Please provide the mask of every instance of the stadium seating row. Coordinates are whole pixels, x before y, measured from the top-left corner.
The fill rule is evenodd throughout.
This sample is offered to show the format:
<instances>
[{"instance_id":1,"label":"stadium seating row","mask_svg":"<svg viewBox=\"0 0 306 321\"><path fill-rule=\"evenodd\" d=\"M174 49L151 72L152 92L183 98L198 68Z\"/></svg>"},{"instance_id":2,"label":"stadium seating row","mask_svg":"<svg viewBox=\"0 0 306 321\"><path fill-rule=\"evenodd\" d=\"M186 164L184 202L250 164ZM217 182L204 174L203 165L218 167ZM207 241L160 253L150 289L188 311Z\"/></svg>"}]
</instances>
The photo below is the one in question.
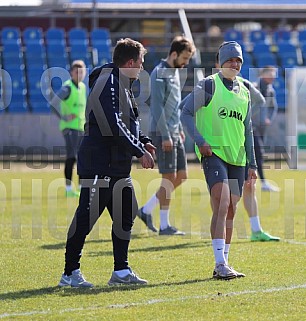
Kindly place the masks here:
<instances>
[{"instance_id":1,"label":"stadium seating row","mask_svg":"<svg viewBox=\"0 0 306 321\"><path fill-rule=\"evenodd\" d=\"M62 81L69 77L67 70L71 61L78 59L83 59L89 69L97 65L110 61L111 57L111 42L109 30L101 28L95 29L90 32L82 28L73 28L67 31L60 28L50 28L44 32L38 27L28 27L21 32L18 27L2 28L0 41L2 45L0 52L0 63L3 70L1 75L2 96L0 100L0 109L11 112L49 112L48 99L60 88ZM251 33L255 41L250 51L242 41L242 33L232 29L225 32L224 40L235 40L241 43L244 51L244 63L241 71L242 77L249 78L249 69L269 65L279 67L279 87L277 91L280 108L285 108L285 102L284 69L306 64L306 41L301 49L288 42L288 36L282 36L283 41L272 45L262 41L266 38L266 32L262 30ZM151 71L161 58L166 57L168 48L153 48L149 48L145 61L146 70Z\"/></svg>"},{"instance_id":2,"label":"stadium seating row","mask_svg":"<svg viewBox=\"0 0 306 321\"><path fill-rule=\"evenodd\" d=\"M230 28L225 31L224 36L225 41L235 40L241 44L243 48L245 60L241 72L242 76L249 79L250 73L250 68L260 68L267 65L275 66L279 70L278 74L278 78L276 82L276 89L277 99L280 109L285 109L286 105L287 91L284 80L285 74L291 68L302 66L306 66L306 29L295 31L290 31L286 29L279 29L269 33L269 32L263 29L246 32Z\"/></svg>"},{"instance_id":3,"label":"stadium seating row","mask_svg":"<svg viewBox=\"0 0 306 321\"><path fill-rule=\"evenodd\" d=\"M0 109L11 112L49 112L48 102L52 93L57 91L60 87L62 83L61 79L64 80L69 77L68 69L70 63L74 60L79 59L83 60L89 69L97 65L106 63L111 60L111 38L108 30L101 28L93 29L89 34L85 29L79 28L72 28L66 33L64 29L58 28L50 28L44 33L40 27L28 27L22 33L18 27L7 27L2 29L1 34L1 42L2 46L0 63L2 68L1 83L3 89L0 104Z\"/></svg>"},{"instance_id":4,"label":"stadium seating row","mask_svg":"<svg viewBox=\"0 0 306 321\"><path fill-rule=\"evenodd\" d=\"M269 32L264 29L257 30L253 30L249 32L243 32L234 28L230 28L225 31L224 36L224 40L227 41L234 40L238 42L247 43L254 43L263 42L273 44L278 44L282 42L295 42L299 44L306 43L306 29L299 30L295 32L285 29L278 29L272 32Z\"/></svg>"}]
</instances>

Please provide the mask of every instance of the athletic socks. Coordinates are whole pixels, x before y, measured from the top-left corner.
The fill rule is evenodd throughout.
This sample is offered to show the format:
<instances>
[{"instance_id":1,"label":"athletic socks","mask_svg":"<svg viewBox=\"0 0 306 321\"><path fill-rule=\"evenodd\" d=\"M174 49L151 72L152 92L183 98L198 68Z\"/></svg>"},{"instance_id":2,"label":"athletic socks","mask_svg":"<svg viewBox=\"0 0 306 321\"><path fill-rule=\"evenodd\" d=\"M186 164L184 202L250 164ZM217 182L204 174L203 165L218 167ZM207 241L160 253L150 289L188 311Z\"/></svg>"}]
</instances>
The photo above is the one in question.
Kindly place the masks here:
<instances>
[{"instance_id":1,"label":"athletic socks","mask_svg":"<svg viewBox=\"0 0 306 321\"><path fill-rule=\"evenodd\" d=\"M250 217L250 221L251 227L252 232L257 232L262 231L262 229L260 223L259 216L253 216L255 217Z\"/></svg>"},{"instance_id":2,"label":"athletic socks","mask_svg":"<svg viewBox=\"0 0 306 321\"><path fill-rule=\"evenodd\" d=\"M225 243L225 239L212 239L212 245L214 253L215 259L216 264L221 264L219 263L225 264L226 262L225 255L224 257Z\"/></svg>"},{"instance_id":3,"label":"athletic socks","mask_svg":"<svg viewBox=\"0 0 306 321\"><path fill-rule=\"evenodd\" d=\"M156 206L159 204L159 201L157 197L156 198L156 194L154 194L147 202L143 207L143 212L147 214L151 214Z\"/></svg>"},{"instance_id":4,"label":"athletic socks","mask_svg":"<svg viewBox=\"0 0 306 321\"><path fill-rule=\"evenodd\" d=\"M125 269L121 270L115 271L116 275L120 278L122 278L128 275L129 273L130 275L130 270L128 269Z\"/></svg>"},{"instance_id":5,"label":"athletic socks","mask_svg":"<svg viewBox=\"0 0 306 321\"><path fill-rule=\"evenodd\" d=\"M228 264L228 260L230 247L230 244L225 244L224 251L224 256L227 264Z\"/></svg>"},{"instance_id":6,"label":"athletic socks","mask_svg":"<svg viewBox=\"0 0 306 321\"><path fill-rule=\"evenodd\" d=\"M160 210L160 229L163 230L167 228L169 225L170 227L169 216L169 211L170 213L169 209L165 210Z\"/></svg>"}]
</instances>

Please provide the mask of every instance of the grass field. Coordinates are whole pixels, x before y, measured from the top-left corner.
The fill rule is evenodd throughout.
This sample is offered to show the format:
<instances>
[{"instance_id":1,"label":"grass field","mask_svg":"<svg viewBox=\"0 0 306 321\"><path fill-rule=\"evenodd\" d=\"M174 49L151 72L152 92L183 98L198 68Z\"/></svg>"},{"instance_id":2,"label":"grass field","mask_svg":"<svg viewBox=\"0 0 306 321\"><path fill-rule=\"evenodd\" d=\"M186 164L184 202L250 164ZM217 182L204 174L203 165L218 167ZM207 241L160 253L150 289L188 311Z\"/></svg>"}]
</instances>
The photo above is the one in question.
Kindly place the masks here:
<instances>
[{"instance_id":1,"label":"grass field","mask_svg":"<svg viewBox=\"0 0 306 321\"><path fill-rule=\"evenodd\" d=\"M88 280L96 285L94 289L57 288L63 268L66 231L78 201L64 198L63 169L55 169L54 165L39 169L30 169L26 166L11 164L10 169L4 169L1 163L0 176L0 268L1 272L0 293L0 319L9 320L174 320L306 320L306 310L306 203L305 193L306 173L287 169L275 170L266 170L267 177L282 189L280 193L261 192L258 184L258 195L262 226L267 231L282 238L280 243L255 243L249 241L250 229L249 222L242 203L239 204L233 241L230 254L230 264L248 276L230 281L216 281L211 278L214 262L209 233L210 215L209 198L201 169L194 165L189 165L189 180L175 193L171 211L172 224L188 233L183 237L160 237L147 231L138 219L135 223L130 249L129 261L134 270L150 284L144 287L129 287L109 288L106 284L112 272L113 262L110 235L110 220L106 211L85 244L82 261L82 271ZM139 203L143 204L158 186L159 176L157 170L144 170L134 167L132 173ZM153 213L158 226L158 210Z\"/></svg>"}]
</instances>

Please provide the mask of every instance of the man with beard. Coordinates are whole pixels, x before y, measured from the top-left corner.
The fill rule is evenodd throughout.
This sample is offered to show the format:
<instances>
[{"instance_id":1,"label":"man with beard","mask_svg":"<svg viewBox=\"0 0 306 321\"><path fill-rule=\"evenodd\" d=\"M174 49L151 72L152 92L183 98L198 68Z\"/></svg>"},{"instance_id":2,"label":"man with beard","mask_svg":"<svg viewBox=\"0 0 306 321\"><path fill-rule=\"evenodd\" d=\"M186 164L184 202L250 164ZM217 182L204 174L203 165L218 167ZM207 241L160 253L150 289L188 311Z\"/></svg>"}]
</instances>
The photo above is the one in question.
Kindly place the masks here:
<instances>
[{"instance_id":1,"label":"man with beard","mask_svg":"<svg viewBox=\"0 0 306 321\"><path fill-rule=\"evenodd\" d=\"M195 48L192 42L183 36L178 36L172 41L168 56L157 65L152 72L151 77L151 98L150 102L151 120L151 131L150 135L157 150L156 154L159 171L162 176L161 184L158 190L138 212L138 215L151 231L157 232L152 221L152 213L154 208L159 204L160 208L160 224L159 235L184 235L185 233L170 225L169 216L169 210L171 198L171 194L187 177L186 166L187 168L184 144L185 137L180 120L180 114L179 107L181 100L181 86L179 70L185 67L195 52Z\"/></svg>"}]
</instances>

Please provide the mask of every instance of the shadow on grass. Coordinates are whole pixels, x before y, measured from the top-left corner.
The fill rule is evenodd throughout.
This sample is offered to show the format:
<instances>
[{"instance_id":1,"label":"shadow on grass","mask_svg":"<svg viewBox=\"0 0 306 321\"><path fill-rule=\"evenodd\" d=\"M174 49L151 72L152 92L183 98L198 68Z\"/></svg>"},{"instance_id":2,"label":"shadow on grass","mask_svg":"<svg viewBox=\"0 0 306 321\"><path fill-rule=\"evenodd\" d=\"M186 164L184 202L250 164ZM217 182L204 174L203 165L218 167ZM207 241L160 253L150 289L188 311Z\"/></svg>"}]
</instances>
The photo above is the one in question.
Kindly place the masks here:
<instances>
[{"instance_id":1,"label":"shadow on grass","mask_svg":"<svg viewBox=\"0 0 306 321\"><path fill-rule=\"evenodd\" d=\"M66 242L59 242L61 243L50 244L46 244L41 246L41 249L48 250L58 250L65 249ZM86 240L86 244L93 243L110 243L111 241L111 239L100 239L98 240Z\"/></svg>"},{"instance_id":2,"label":"shadow on grass","mask_svg":"<svg viewBox=\"0 0 306 321\"><path fill-rule=\"evenodd\" d=\"M38 197L33 195L24 195L26 196L18 197L11 197L10 196L9 201L20 201L20 200L24 201L29 200L29 201L34 200L47 200L45 199L52 200L66 199L68 198L64 195L65 196L54 196L42 195ZM76 198L71 198L67 201L75 201L77 205L78 199ZM0 198L0 202L6 202L9 200L6 198Z\"/></svg>"},{"instance_id":3,"label":"shadow on grass","mask_svg":"<svg viewBox=\"0 0 306 321\"><path fill-rule=\"evenodd\" d=\"M203 242L204 241L199 241L199 242L174 244L175 245L156 246L140 248L129 249L129 253L146 252L157 252L174 250L179 249L179 250L184 249L196 248L203 247L211 246L211 241ZM91 257L100 256L112 256L114 252L110 251L90 251L92 252L87 252L87 255Z\"/></svg>"},{"instance_id":4,"label":"shadow on grass","mask_svg":"<svg viewBox=\"0 0 306 321\"><path fill-rule=\"evenodd\" d=\"M65 248L66 242L59 242L61 243L50 244L46 244L41 246L40 248L46 250L60 250ZM99 239L91 240L89 239L85 241L86 244L95 243L110 243L111 241L111 239L109 238L107 239ZM146 236L140 235L135 235L134 237L133 235L133 239L142 239Z\"/></svg>"},{"instance_id":5,"label":"shadow on grass","mask_svg":"<svg viewBox=\"0 0 306 321\"><path fill-rule=\"evenodd\" d=\"M203 241L202 240L197 242L192 242L180 244L161 246L156 246L141 248L130 248L128 253L147 252L166 251L178 249L191 248L200 248L207 247L211 246L211 240ZM65 249L65 241L60 243L52 244L46 244L41 246L42 249L47 250L60 250ZM110 251L95 251L87 252L87 255L92 257L99 256L112 256L114 252ZM110 243L112 239L100 239L98 240L90 240L86 241L86 244L93 243ZM239 245L248 244L250 243L249 240L245 240L245 242L239 242L235 241L231 244L239 243ZM138 236L135 238L143 238L143 236Z\"/></svg>"},{"instance_id":6,"label":"shadow on grass","mask_svg":"<svg viewBox=\"0 0 306 321\"><path fill-rule=\"evenodd\" d=\"M69 296L74 295L96 295L102 293L108 293L120 291L132 291L149 288L168 287L177 286L214 281L214 279L210 278L202 279L187 280L179 282L163 282L158 284L138 285L131 285L113 286L111 287L107 285L103 286L97 286L93 288L82 288L60 287L57 286L53 287L47 287L38 289L24 290L19 291L15 292L4 293L0 293L0 300L14 300L30 298L49 295Z\"/></svg>"}]
</instances>

